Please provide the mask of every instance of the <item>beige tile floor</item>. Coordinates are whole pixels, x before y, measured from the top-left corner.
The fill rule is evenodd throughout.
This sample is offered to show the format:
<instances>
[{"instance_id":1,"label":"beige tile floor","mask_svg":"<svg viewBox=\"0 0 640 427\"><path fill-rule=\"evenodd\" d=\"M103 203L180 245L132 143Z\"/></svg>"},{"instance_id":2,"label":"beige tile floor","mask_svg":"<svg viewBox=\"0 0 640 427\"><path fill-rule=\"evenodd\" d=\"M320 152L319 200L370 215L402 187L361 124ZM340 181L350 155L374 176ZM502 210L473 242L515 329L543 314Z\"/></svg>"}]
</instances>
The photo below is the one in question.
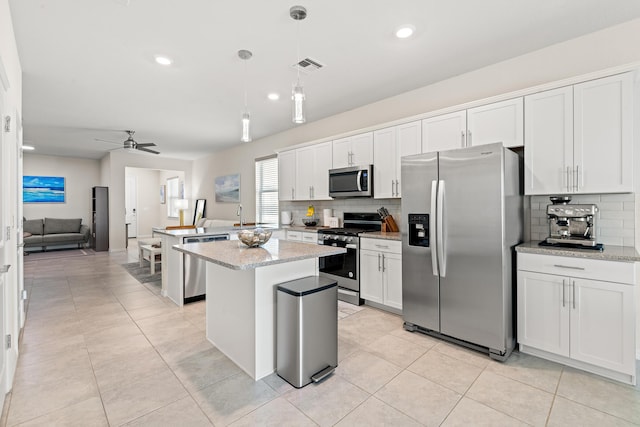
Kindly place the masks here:
<instances>
[{"instance_id":1,"label":"beige tile floor","mask_svg":"<svg viewBox=\"0 0 640 427\"><path fill-rule=\"evenodd\" d=\"M577 426L640 425L640 390L516 352L506 363L495 362L483 355L424 336L403 331L401 317L371 308L340 304L339 337L339 365L335 374L323 382L296 390L274 374L256 383L206 340L204 303L190 304L181 309L159 295L159 290L137 282L119 264L138 260L135 242L127 252L25 262L25 285L29 292L28 314L20 349L20 356L12 393L8 396L2 421L5 426L107 426L243 426L262 425L285 426L364 426L573 425Z\"/></svg>"}]
</instances>

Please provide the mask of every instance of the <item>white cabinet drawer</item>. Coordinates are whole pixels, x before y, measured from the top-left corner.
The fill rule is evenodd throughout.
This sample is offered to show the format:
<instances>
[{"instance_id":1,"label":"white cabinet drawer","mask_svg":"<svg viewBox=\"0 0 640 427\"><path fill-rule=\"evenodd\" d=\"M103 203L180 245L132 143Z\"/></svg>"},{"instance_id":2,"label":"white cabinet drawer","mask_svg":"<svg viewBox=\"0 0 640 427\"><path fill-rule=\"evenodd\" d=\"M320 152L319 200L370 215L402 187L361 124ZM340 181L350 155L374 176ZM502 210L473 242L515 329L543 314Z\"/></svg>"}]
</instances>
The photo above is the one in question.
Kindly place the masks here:
<instances>
[{"instance_id":1,"label":"white cabinet drawer","mask_svg":"<svg viewBox=\"0 0 640 427\"><path fill-rule=\"evenodd\" d=\"M287 230L286 234L286 238L287 240L298 241L302 241L302 232L294 231Z\"/></svg>"},{"instance_id":2,"label":"white cabinet drawer","mask_svg":"<svg viewBox=\"0 0 640 427\"><path fill-rule=\"evenodd\" d=\"M317 233L315 232L301 232L301 241L305 243L317 244Z\"/></svg>"},{"instance_id":3,"label":"white cabinet drawer","mask_svg":"<svg viewBox=\"0 0 640 427\"><path fill-rule=\"evenodd\" d=\"M518 270L538 272L542 273L567 276L628 284L635 285L635 267L633 262L622 262L569 257L546 255L523 253L518 253L517 264Z\"/></svg>"},{"instance_id":4,"label":"white cabinet drawer","mask_svg":"<svg viewBox=\"0 0 640 427\"><path fill-rule=\"evenodd\" d=\"M367 238L360 238L360 248L364 250L370 250L393 253L401 254L402 246L402 242L400 241L383 239Z\"/></svg>"}]
</instances>

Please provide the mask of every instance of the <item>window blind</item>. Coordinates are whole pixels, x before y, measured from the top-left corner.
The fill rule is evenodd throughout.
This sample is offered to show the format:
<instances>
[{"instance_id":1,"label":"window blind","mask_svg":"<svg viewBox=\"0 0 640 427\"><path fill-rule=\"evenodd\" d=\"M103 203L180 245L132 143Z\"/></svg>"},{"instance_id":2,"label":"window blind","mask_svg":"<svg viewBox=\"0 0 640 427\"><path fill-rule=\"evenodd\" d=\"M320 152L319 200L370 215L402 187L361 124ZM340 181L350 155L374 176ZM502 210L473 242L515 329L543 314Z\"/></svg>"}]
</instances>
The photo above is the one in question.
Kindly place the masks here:
<instances>
[{"instance_id":1,"label":"window blind","mask_svg":"<svg viewBox=\"0 0 640 427\"><path fill-rule=\"evenodd\" d=\"M255 163L256 191L256 222L277 225L279 208L278 203L278 160L276 155L272 157L257 159Z\"/></svg>"}]
</instances>

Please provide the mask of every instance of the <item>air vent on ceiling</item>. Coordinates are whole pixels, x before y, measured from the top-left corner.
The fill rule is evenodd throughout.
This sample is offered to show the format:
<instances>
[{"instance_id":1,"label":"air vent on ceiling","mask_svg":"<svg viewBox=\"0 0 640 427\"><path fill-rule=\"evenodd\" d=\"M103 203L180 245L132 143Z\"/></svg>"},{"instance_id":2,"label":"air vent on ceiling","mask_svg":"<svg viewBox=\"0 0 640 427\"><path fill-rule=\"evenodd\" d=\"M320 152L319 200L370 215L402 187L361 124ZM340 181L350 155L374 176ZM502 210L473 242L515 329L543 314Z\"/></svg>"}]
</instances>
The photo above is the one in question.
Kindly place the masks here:
<instances>
[{"instance_id":1,"label":"air vent on ceiling","mask_svg":"<svg viewBox=\"0 0 640 427\"><path fill-rule=\"evenodd\" d=\"M295 63L292 67L301 71L308 73L318 70L324 67L323 64L313 59L307 57L303 59L297 63Z\"/></svg>"}]
</instances>

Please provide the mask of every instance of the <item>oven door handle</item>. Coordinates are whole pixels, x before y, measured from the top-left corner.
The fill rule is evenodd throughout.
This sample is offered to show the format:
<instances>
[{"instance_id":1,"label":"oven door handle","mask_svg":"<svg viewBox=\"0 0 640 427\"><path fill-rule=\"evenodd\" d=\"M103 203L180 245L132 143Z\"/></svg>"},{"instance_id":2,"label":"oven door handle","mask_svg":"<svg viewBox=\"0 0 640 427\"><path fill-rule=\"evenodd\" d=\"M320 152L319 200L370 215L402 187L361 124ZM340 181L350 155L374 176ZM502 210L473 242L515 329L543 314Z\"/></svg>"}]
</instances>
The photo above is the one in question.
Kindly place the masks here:
<instances>
[{"instance_id":1,"label":"oven door handle","mask_svg":"<svg viewBox=\"0 0 640 427\"><path fill-rule=\"evenodd\" d=\"M344 248L349 249L356 249L359 247L355 244L348 244L344 246L346 247Z\"/></svg>"}]
</instances>

